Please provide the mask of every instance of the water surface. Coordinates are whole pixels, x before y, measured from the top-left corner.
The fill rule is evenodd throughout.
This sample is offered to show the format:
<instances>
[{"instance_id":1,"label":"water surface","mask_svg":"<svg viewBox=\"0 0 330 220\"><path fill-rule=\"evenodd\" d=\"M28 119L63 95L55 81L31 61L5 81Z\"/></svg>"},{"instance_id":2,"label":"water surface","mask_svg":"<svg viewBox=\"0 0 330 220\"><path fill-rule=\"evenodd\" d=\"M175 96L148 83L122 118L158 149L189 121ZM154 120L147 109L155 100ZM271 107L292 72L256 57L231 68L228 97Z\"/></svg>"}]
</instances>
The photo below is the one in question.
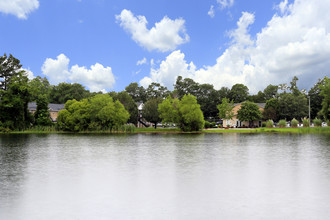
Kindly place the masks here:
<instances>
[{"instance_id":1,"label":"water surface","mask_svg":"<svg viewBox=\"0 0 330 220\"><path fill-rule=\"evenodd\" d=\"M101 135L72 135L60 134L38 135L0 135L0 219L330 219L330 135L260 134L163 134Z\"/></svg>"}]
</instances>

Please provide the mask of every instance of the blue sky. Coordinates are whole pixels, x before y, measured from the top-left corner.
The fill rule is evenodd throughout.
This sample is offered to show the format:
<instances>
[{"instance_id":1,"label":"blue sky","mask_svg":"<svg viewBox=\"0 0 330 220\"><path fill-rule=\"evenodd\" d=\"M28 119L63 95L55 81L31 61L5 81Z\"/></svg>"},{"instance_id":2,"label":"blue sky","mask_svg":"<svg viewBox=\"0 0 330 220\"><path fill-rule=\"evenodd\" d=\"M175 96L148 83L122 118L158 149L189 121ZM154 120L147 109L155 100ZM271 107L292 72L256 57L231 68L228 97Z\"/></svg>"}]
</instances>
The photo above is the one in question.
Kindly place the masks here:
<instances>
[{"instance_id":1,"label":"blue sky","mask_svg":"<svg viewBox=\"0 0 330 220\"><path fill-rule=\"evenodd\" d=\"M330 58L330 2L322 0L271 0L267 1L253 0L203 0L198 1L176 0L141 1L125 0L110 1L102 0L0 0L0 54L10 53L22 61L23 67L29 71L30 77L46 76L53 85L62 82L79 82L92 91L121 91L132 82L138 82L145 87L151 82L158 82L171 89L178 75L191 78L200 83L211 83L218 89L223 86L231 87L234 83L243 83L249 87L251 94L261 90L269 84L288 83L294 75L298 76L300 88L309 89L318 79L329 75Z\"/></svg>"}]
</instances>

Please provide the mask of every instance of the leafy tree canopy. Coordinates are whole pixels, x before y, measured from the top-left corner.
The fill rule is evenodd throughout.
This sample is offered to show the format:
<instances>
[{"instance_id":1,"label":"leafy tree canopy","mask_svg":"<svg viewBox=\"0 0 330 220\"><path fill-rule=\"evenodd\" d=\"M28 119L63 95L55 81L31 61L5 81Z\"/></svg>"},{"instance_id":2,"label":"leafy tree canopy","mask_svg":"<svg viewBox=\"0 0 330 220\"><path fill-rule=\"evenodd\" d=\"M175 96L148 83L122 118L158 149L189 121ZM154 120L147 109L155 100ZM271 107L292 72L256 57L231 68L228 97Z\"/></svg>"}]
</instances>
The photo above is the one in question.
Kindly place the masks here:
<instances>
[{"instance_id":1,"label":"leafy tree canopy","mask_svg":"<svg viewBox=\"0 0 330 220\"><path fill-rule=\"evenodd\" d=\"M258 105L252 102L248 101L242 103L241 107L238 111L238 115L237 116L240 121L249 121L250 128L252 125L253 121L260 120L262 116L261 112Z\"/></svg>"},{"instance_id":2,"label":"leafy tree canopy","mask_svg":"<svg viewBox=\"0 0 330 220\"><path fill-rule=\"evenodd\" d=\"M203 129L205 121L204 122L204 117L199 104L197 104L197 98L192 95L184 95L181 100L177 99L177 98L173 100L170 96L168 97L160 104L158 109L160 113L160 117L162 118L164 123L168 123L172 122L177 124L180 129L184 131L197 131Z\"/></svg>"},{"instance_id":3,"label":"leafy tree canopy","mask_svg":"<svg viewBox=\"0 0 330 220\"><path fill-rule=\"evenodd\" d=\"M248 87L242 84L236 84L232 86L229 96L231 97L229 98L235 102L233 103L240 103L247 100L249 94L249 90Z\"/></svg>"}]
</instances>

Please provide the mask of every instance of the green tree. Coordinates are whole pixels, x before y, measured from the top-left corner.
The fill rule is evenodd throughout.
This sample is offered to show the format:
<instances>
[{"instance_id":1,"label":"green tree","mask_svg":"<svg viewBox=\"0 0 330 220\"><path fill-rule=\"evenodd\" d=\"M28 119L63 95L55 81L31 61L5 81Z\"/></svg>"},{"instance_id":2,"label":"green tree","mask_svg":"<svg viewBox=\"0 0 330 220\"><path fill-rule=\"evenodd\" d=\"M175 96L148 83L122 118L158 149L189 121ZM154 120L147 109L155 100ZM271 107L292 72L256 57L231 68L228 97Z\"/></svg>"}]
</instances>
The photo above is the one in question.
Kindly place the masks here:
<instances>
[{"instance_id":1,"label":"green tree","mask_svg":"<svg viewBox=\"0 0 330 220\"><path fill-rule=\"evenodd\" d=\"M248 98L249 101L257 103L264 103L266 101L265 94L263 92L259 91L256 95L250 95Z\"/></svg>"},{"instance_id":2,"label":"green tree","mask_svg":"<svg viewBox=\"0 0 330 220\"><path fill-rule=\"evenodd\" d=\"M189 78L184 78L183 80L182 76L178 76L176 82L174 86L174 88L177 92L178 98L181 99L182 99L184 95L188 95L189 94L193 95L197 97L197 95L199 88L199 84L197 83L193 80Z\"/></svg>"},{"instance_id":3,"label":"green tree","mask_svg":"<svg viewBox=\"0 0 330 220\"><path fill-rule=\"evenodd\" d=\"M65 105L65 109L59 112L58 121L58 127L63 130L77 131L90 130L112 130L126 123L130 115L125 109L123 105L118 100L114 102L112 98L107 94L98 94L88 99L84 99L80 101L72 100L67 101Z\"/></svg>"},{"instance_id":4,"label":"green tree","mask_svg":"<svg viewBox=\"0 0 330 220\"><path fill-rule=\"evenodd\" d=\"M34 115L35 119L35 124L38 125L44 126L48 126L52 124L52 122L50 118L50 114L49 110L48 103L47 95L45 94L43 95L39 95L38 99L36 101L37 107L36 111Z\"/></svg>"},{"instance_id":5,"label":"green tree","mask_svg":"<svg viewBox=\"0 0 330 220\"><path fill-rule=\"evenodd\" d=\"M265 108L262 114L263 114L263 118L266 120L271 120L275 122L278 121L279 117L279 103L278 99L274 98L272 98L266 101L266 103Z\"/></svg>"},{"instance_id":6,"label":"green tree","mask_svg":"<svg viewBox=\"0 0 330 220\"><path fill-rule=\"evenodd\" d=\"M232 86L231 90L229 95L231 100L232 100L236 103L240 103L247 100L249 94L249 90L248 87L242 84L236 84Z\"/></svg>"},{"instance_id":7,"label":"green tree","mask_svg":"<svg viewBox=\"0 0 330 220\"><path fill-rule=\"evenodd\" d=\"M302 94L295 95L292 93L281 93L279 99L279 118L285 119L290 121L294 118L299 119L301 119L308 116L308 109L307 98Z\"/></svg>"},{"instance_id":8,"label":"green tree","mask_svg":"<svg viewBox=\"0 0 330 220\"><path fill-rule=\"evenodd\" d=\"M228 98L223 98L222 101L223 102L219 105L217 107L219 111L219 118L222 119L231 120L234 115L234 113L232 111L234 107L234 105L233 101L230 102Z\"/></svg>"},{"instance_id":9,"label":"green tree","mask_svg":"<svg viewBox=\"0 0 330 220\"><path fill-rule=\"evenodd\" d=\"M321 92L320 95L324 97L322 101L322 108L321 112L323 116L326 120L329 120L330 118L330 79L327 77L325 77L324 80L324 84L320 85Z\"/></svg>"},{"instance_id":10,"label":"green tree","mask_svg":"<svg viewBox=\"0 0 330 220\"><path fill-rule=\"evenodd\" d=\"M25 72L21 69L22 65L20 64L20 60L12 56L12 54L9 55L9 57L7 57L6 52L4 55L0 57L0 90L4 90L4 91L8 90L9 86L9 85L14 78L17 77L21 77L24 73Z\"/></svg>"},{"instance_id":11,"label":"green tree","mask_svg":"<svg viewBox=\"0 0 330 220\"><path fill-rule=\"evenodd\" d=\"M167 88L167 87L162 86L158 83L152 82L148 87L146 91L147 100L158 98L166 98L169 94L170 96L170 92Z\"/></svg>"},{"instance_id":12,"label":"green tree","mask_svg":"<svg viewBox=\"0 0 330 220\"><path fill-rule=\"evenodd\" d=\"M252 102L247 101L243 103L240 109L238 111L238 119L241 121L248 121L249 123L249 127L252 127L253 123L253 121L260 120L262 116L261 112L258 105Z\"/></svg>"},{"instance_id":13,"label":"green tree","mask_svg":"<svg viewBox=\"0 0 330 220\"><path fill-rule=\"evenodd\" d=\"M132 123L136 125L137 124L138 116L138 109L136 104L132 97L125 91L123 91L118 93L114 92L109 92L110 96L114 99L114 101L118 100L123 104L125 108L128 112L130 115L130 119L129 117L128 123Z\"/></svg>"},{"instance_id":14,"label":"green tree","mask_svg":"<svg viewBox=\"0 0 330 220\"><path fill-rule=\"evenodd\" d=\"M141 86L139 88L138 83L134 82L135 83L130 83L125 89L126 92L132 97L135 102L146 102L147 98L145 87Z\"/></svg>"},{"instance_id":15,"label":"green tree","mask_svg":"<svg viewBox=\"0 0 330 220\"><path fill-rule=\"evenodd\" d=\"M49 98L50 92L52 88L49 82L46 77L42 78L39 76L36 77L30 81L29 82L30 98L31 101L36 101L40 95L46 95L46 97L49 101Z\"/></svg>"},{"instance_id":16,"label":"green tree","mask_svg":"<svg viewBox=\"0 0 330 220\"><path fill-rule=\"evenodd\" d=\"M178 99L173 99L170 97L167 98L160 104L158 109L160 113L160 117L162 118L164 123L175 122L181 130L186 131L196 131L200 130L204 128L204 123L205 123L203 114L200 108L200 106L197 102L197 98L192 95L184 95L180 102Z\"/></svg>"},{"instance_id":17,"label":"green tree","mask_svg":"<svg viewBox=\"0 0 330 220\"><path fill-rule=\"evenodd\" d=\"M53 103L57 103L61 104L62 103L66 103L66 101L76 99L77 101L90 97L90 93L89 91L85 89L85 87L80 84L76 83L71 84L69 83L61 83L56 86L53 86L50 93L50 102Z\"/></svg>"},{"instance_id":18,"label":"green tree","mask_svg":"<svg viewBox=\"0 0 330 220\"><path fill-rule=\"evenodd\" d=\"M153 98L146 102L143 107L143 118L144 118L148 121L154 124L154 128L156 129L157 127L157 123L161 122L161 118L159 117L158 106L162 101L162 98L158 98L160 97L156 98Z\"/></svg>"},{"instance_id":19,"label":"green tree","mask_svg":"<svg viewBox=\"0 0 330 220\"><path fill-rule=\"evenodd\" d=\"M277 85L273 85L271 84L269 85L265 88L263 92L265 96L265 100L270 100L268 99L276 98L278 95L278 87Z\"/></svg>"},{"instance_id":20,"label":"green tree","mask_svg":"<svg viewBox=\"0 0 330 220\"><path fill-rule=\"evenodd\" d=\"M21 65L19 60L15 58L11 55L7 58L6 54L0 58L0 120L1 124L5 127L12 129L19 130L23 130L29 126L32 121L33 116L29 113L27 108L30 97L28 85L28 79L26 73L21 69Z\"/></svg>"},{"instance_id":21,"label":"green tree","mask_svg":"<svg viewBox=\"0 0 330 220\"><path fill-rule=\"evenodd\" d=\"M317 83L309 90L308 95L310 98L311 116L311 118L316 118L318 115L318 113L321 113L322 107L322 102L324 97L321 94L321 89L320 87L325 84L326 79L324 78L323 80L319 79Z\"/></svg>"}]
</instances>

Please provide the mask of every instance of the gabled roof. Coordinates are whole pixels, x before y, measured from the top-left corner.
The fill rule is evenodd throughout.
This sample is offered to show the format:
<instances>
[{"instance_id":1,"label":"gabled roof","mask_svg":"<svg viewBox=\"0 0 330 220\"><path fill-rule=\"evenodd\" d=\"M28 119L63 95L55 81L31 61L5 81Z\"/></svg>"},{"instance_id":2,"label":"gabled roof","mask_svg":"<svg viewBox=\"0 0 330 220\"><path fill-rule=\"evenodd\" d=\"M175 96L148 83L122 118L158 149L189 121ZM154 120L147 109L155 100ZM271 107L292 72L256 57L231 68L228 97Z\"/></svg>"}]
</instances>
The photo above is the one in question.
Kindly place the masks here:
<instances>
[{"instance_id":1,"label":"gabled roof","mask_svg":"<svg viewBox=\"0 0 330 220\"><path fill-rule=\"evenodd\" d=\"M64 109L65 104L59 104L49 103L48 106L49 110L52 111L59 111L63 109ZM32 111L36 111L37 106L36 102L29 102L28 105L28 110Z\"/></svg>"}]
</instances>

